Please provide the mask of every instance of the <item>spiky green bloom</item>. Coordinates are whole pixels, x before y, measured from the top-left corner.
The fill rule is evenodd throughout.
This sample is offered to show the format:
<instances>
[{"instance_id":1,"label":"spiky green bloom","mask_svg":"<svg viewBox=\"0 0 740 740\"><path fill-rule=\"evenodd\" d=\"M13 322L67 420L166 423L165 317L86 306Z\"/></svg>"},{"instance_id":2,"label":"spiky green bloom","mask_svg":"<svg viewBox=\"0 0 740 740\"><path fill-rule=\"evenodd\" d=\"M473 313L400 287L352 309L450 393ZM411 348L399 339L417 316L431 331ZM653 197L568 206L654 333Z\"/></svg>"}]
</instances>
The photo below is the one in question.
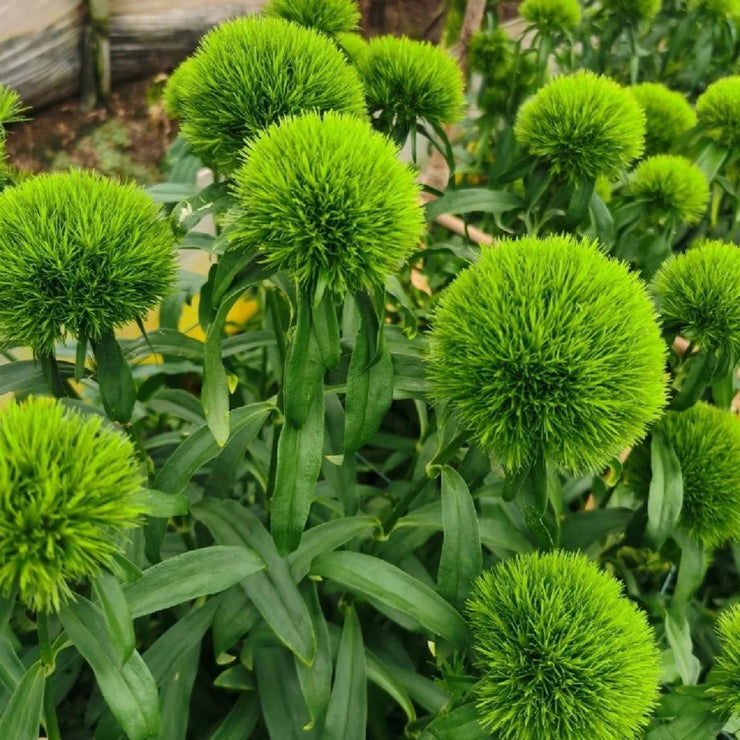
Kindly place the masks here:
<instances>
[{"instance_id":1,"label":"spiky green bloom","mask_svg":"<svg viewBox=\"0 0 740 740\"><path fill-rule=\"evenodd\" d=\"M629 163L641 155L644 146L645 116L637 102L615 81L588 71L581 71L576 74L554 78L520 108L515 125L515 135L519 143L532 154L543 159L555 173L571 180L594 179L602 174L615 179Z\"/></svg>"},{"instance_id":2,"label":"spiky green bloom","mask_svg":"<svg viewBox=\"0 0 740 740\"><path fill-rule=\"evenodd\" d=\"M368 47L367 41L358 33L340 33L335 36L336 41L344 52L351 63L355 64L367 53Z\"/></svg>"},{"instance_id":3,"label":"spiky green bloom","mask_svg":"<svg viewBox=\"0 0 740 740\"><path fill-rule=\"evenodd\" d=\"M717 19L724 19L731 20L740 15L740 0L689 0L688 7L692 10L703 11Z\"/></svg>"},{"instance_id":4,"label":"spiky green bloom","mask_svg":"<svg viewBox=\"0 0 740 740\"><path fill-rule=\"evenodd\" d=\"M740 145L740 74L723 78L711 84L697 100L696 111L699 123L706 129L709 135L730 149Z\"/></svg>"},{"instance_id":5,"label":"spiky green bloom","mask_svg":"<svg viewBox=\"0 0 740 740\"><path fill-rule=\"evenodd\" d=\"M645 113L646 123L645 153L649 155L670 151L675 146L675 141L696 125L696 114L682 94L671 90L662 84L646 82L629 88L630 93L634 96Z\"/></svg>"},{"instance_id":6,"label":"spiky green bloom","mask_svg":"<svg viewBox=\"0 0 740 740\"><path fill-rule=\"evenodd\" d=\"M654 635L644 614L622 594L621 584L581 554L554 551L526 555L503 561L479 576L467 605L472 628L475 663L481 675L475 691L480 722L499 740L607 740L639 738L657 701L661 665Z\"/></svg>"},{"instance_id":7,"label":"spiky green bloom","mask_svg":"<svg viewBox=\"0 0 740 740\"><path fill-rule=\"evenodd\" d=\"M132 443L110 427L103 427L101 416L86 416L67 410L58 402L43 398L33 398L19 404L11 404L0 410L0 593L7 598L15 587L21 601L31 609L44 612L55 611L71 594L71 587L110 565L114 555L122 546L126 531L136 526L146 509L140 494L143 479L138 468Z\"/></svg>"},{"instance_id":8,"label":"spiky green bloom","mask_svg":"<svg viewBox=\"0 0 740 740\"><path fill-rule=\"evenodd\" d=\"M23 113L25 108L22 103L20 96L13 90L0 84L0 140L4 138L5 132L3 127L9 123L17 122L23 120Z\"/></svg>"},{"instance_id":9,"label":"spiky green bloom","mask_svg":"<svg viewBox=\"0 0 740 740\"><path fill-rule=\"evenodd\" d=\"M674 255L665 261L653 279L652 290L658 300L660 312L666 329L680 334L705 350L729 353L736 362L740 357L740 248L736 245L719 241L707 241L679 255Z\"/></svg>"},{"instance_id":10,"label":"spiky green bloom","mask_svg":"<svg viewBox=\"0 0 740 740\"><path fill-rule=\"evenodd\" d=\"M633 197L643 202L650 221L661 224L671 220L691 225L698 223L706 210L709 197L709 186L705 175L693 162L682 156L662 154L650 157L640 162L630 178L629 190Z\"/></svg>"},{"instance_id":11,"label":"spiky green bloom","mask_svg":"<svg viewBox=\"0 0 740 740\"><path fill-rule=\"evenodd\" d=\"M356 29L360 20L360 10L355 0L269 0L265 10L267 15L278 16L305 27L313 28L327 34L332 35L342 32L350 32Z\"/></svg>"},{"instance_id":12,"label":"spiky green bloom","mask_svg":"<svg viewBox=\"0 0 740 740\"><path fill-rule=\"evenodd\" d=\"M711 675L713 682L707 693L711 696L714 710L719 714L728 718L732 715L740 714L740 605L736 605L721 615L717 624L717 629L720 639L722 651L715 661L715 668Z\"/></svg>"},{"instance_id":13,"label":"spiky green bloom","mask_svg":"<svg viewBox=\"0 0 740 740\"><path fill-rule=\"evenodd\" d=\"M740 421L733 413L700 402L683 412L667 412L653 428L662 432L672 445L680 464L683 478L683 501L678 526L710 550L727 542L740 540L740 436ZM651 478L649 445L645 443L634 449L625 464L625 480L640 495L647 497Z\"/></svg>"},{"instance_id":14,"label":"spiky green bloom","mask_svg":"<svg viewBox=\"0 0 740 740\"><path fill-rule=\"evenodd\" d=\"M180 94L182 105L182 134L193 150L208 164L223 172L230 172L240 164L239 156L245 142L285 116L308 110L320 111L337 110L361 116L366 114L362 85L357 74L333 41L321 33L278 18L251 16L225 22L206 35L188 66L188 72L182 79Z\"/></svg>"},{"instance_id":15,"label":"spiky green bloom","mask_svg":"<svg viewBox=\"0 0 740 740\"><path fill-rule=\"evenodd\" d=\"M171 228L160 215L160 207L134 185L119 184L93 173L76 171L34 177L0 193L0 344L31 346L38 355L49 354L66 335L97 340L114 328L142 318L170 291L175 279L175 248Z\"/></svg>"},{"instance_id":16,"label":"spiky green bloom","mask_svg":"<svg viewBox=\"0 0 740 740\"><path fill-rule=\"evenodd\" d=\"M174 118L179 118L183 115L184 103L184 97L187 86L186 79L193 67L194 61L193 57L188 57L179 65L174 70L167 81L164 91L164 102L167 113Z\"/></svg>"},{"instance_id":17,"label":"spiky green bloom","mask_svg":"<svg viewBox=\"0 0 740 740\"><path fill-rule=\"evenodd\" d=\"M235 174L235 194L244 213L233 236L237 242L260 247L266 263L291 273L303 288L321 286L341 294L347 291L356 292L383 284L385 279L416 246L424 228L418 188L412 170L398 160L396 147L384 136L372 130L369 122L339 113L308 113L298 117L287 118L272 127L247 146L245 163Z\"/></svg>"},{"instance_id":18,"label":"spiky green bloom","mask_svg":"<svg viewBox=\"0 0 740 740\"><path fill-rule=\"evenodd\" d=\"M519 9L520 15L532 25L542 32L555 32L562 33L574 30L581 23L581 8L577 0L524 0Z\"/></svg>"},{"instance_id":19,"label":"spiky green bloom","mask_svg":"<svg viewBox=\"0 0 740 740\"><path fill-rule=\"evenodd\" d=\"M371 112L378 113L387 120L408 127L420 119L435 124L450 123L460 119L464 111L463 79L461 71L455 60L443 50L429 43L382 35L369 41L367 54L358 61L357 67L363 82L368 106Z\"/></svg>"},{"instance_id":20,"label":"spiky green bloom","mask_svg":"<svg viewBox=\"0 0 740 740\"><path fill-rule=\"evenodd\" d=\"M507 78L513 67L513 52L511 39L503 29L497 28L490 31L477 31L471 38L468 50L468 56L470 68L485 75L488 79L497 80Z\"/></svg>"},{"instance_id":21,"label":"spiky green bloom","mask_svg":"<svg viewBox=\"0 0 740 740\"><path fill-rule=\"evenodd\" d=\"M651 20L657 15L661 8L662 4L662 0L609 0L605 7L607 11L622 18L624 22L631 24L637 24L641 22Z\"/></svg>"},{"instance_id":22,"label":"spiky green bloom","mask_svg":"<svg viewBox=\"0 0 740 740\"><path fill-rule=\"evenodd\" d=\"M665 402L664 347L653 306L641 281L621 263L603 256L594 242L569 236L553 236L541 239L530 237L502 241L497 249L485 250L476 264L464 271L440 297L430 341L429 376L434 397L449 402L477 441L492 451L507 470L516 470L533 460L540 450L562 470L577 472L596 470L644 434L647 424L657 417Z\"/></svg>"}]
</instances>

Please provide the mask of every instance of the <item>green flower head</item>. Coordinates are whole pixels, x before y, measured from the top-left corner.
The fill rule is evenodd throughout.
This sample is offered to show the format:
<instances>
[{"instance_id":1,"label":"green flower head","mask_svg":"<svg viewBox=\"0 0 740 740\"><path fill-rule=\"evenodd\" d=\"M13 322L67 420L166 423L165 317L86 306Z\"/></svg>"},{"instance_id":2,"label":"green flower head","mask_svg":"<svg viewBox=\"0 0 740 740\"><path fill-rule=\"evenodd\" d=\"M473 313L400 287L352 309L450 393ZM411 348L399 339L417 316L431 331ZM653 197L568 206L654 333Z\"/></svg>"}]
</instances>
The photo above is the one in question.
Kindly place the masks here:
<instances>
[{"instance_id":1,"label":"green flower head","mask_svg":"<svg viewBox=\"0 0 740 740\"><path fill-rule=\"evenodd\" d=\"M709 136L720 142L728 148L732 148L740 145L740 75L723 78L711 84L697 100L696 109L699 124L708 132Z\"/></svg>"},{"instance_id":2,"label":"green flower head","mask_svg":"<svg viewBox=\"0 0 740 740\"><path fill-rule=\"evenodd\" d=\"M684 96L658 83L643 83L628 89L645 112L646 124L645 152L649 155L671 151L677 139L696 126L696 115Z\"/></svg>"},{"instance_id":3,"label":"green flower head","mask_svg":"<svg viewBox=\"0 0 740 740\"><path fill-rule=\"evenodd\" d=\"M133 446L125 436L103 425L99 416L83 416L65 409L59 402L44 398L35 398L8 405L0 413L0 593L7 598L16 588L20 600L31 609L44 612L58 610L61 603L71 596L71 587L110 565L116 552L121 549L126 531L136 526L146 509L139 495L143 481L136 460Z\"/></svg>"},{"instance_id":4,"label":"green flower head","mask_svg":"<svg viewBox=\"0 0 740 740\"><path fill-rule=\"evenodd\" d=\"M342 32L350 32L357 28L360 18L360 11L355 0L269 0L265 9L266 15L278 16L294 23L332 35Z\"/></svg>"},{"instance_id":5,"label":"green flower head","mask_svg":"<svg viewBox=\"0 0 740 740\"><path fill-rule=\"evenodd\" d=\"M0 194L0 295L0 344L31 346L38 355L52 353L55 344L69 335L97 340L114 328L143 317L170 291L175 279L175 251L173 235L167 221L161 218L159 206L135 186L119 184L92 173L68 172L30 178Z\"/></svg>"},{"instance_id":6,"label":"green flower head","mask_svg":"<svg viewBox=\"0 0 740 740\"><path fill-rule=\"evenodd\" d=\"M430 341L429 376L434 397L449 402L476 440L494 453L507 470L515 470L532 461L540 451L561 469L578 473L598 469L644 434L647 424L657 417L665 402L664 347L653 306L641 281L620 262L606 258L593 242L568 236L553 236L542 239L530 237L502 241L499 248L484 251L476 264L464 271L440 297Z\"/></svg>"},{"instance_id":7,"label":"green flower head","mask_svg":"<svg viewBox=\"0 0 740 740\"><path fill-rule=\"evenodd\" d=\"M678 526L707 548L715 548L729 541L738 541L740 537L740 469L737 464L740 459L740 420L731 412L700 402L684 412L667 412L655 426L671 442L680 464L683 480L683 501ZM625 480L640 495L647 496L651 479L649 446L644 444L632 450L625 467Z\"/></svg>"},{"instance_id":8,"label":"green flower head","mask_svg":"<svg viewBox=\"0 0 740 740\"><path fill-rule=\"evenodd\" d=\"M174 70L167 81L164 91L164 102L167 113L174 118L179 118L182 116L184 107L184 96L188 87L186 80L195 63L194 57L188 57L179 65Z\"/></svg>"},{"instance_id":9,"label":"green flower head","mask_svg":"<svg viewBox=\"0 0 740 740\"><path fill-rule=\"evenodd\" d=\"M712 675L713 684L707 693L712 697L714 711L728 719L732 714L740 714L740 605L736 605L721 615L717 624L717 629L720 639L722 651L715 661L715 668Z\"/></svg>"},{"instance_id":10,"label":"green flower head","mask_svg":"<svg viewBox=\"0 0 740 740\"><path fill-rule=\"evenodd\" d=\"M519 9L522 17L541 32L550 32L565 33L576 29L581 21L581 8L577 0L524 0Z\"/></svg>"},{"instance_id":11,"label":"green flower head","mask_svg":"<svg viewBox=\"0 0 740 740\"><path fill-rule=\"evenodd\" d=\"M625 23L635 25L641 22L652 20L660 11L662 4L662 0L609 0L605 7L607 11L621 18Z\"/></svg>"},{"instance_id":12,"label":"green flower head","mask_svg":"<svg viewBox=\"0 0 740 740\"><path fill-rule=\"evenodd\" d=\"M684 157L675 155L655 155L644 160L638 165L631 177L629 187L631 195L644 203L651 221L662 224L668 221L679 222L691 225L698 223L706 210L709 197L709 185L703 172L693 163Z\"/></svg>"},{"instance_id":13,"label":"green flower head","mask_svg":"<svg viewBox=\"0 0 740 740\"><path fill-rule=\"evenodd\" d=\"M472 628L476 664L481 676L475 691L480 722L499 740L627 740L641 736L657 701L661 665L654 635L644 614L622 594L621 584L581 554L554 551L521 556L501 562L479 576L467 605Z\"/></svg>"},{"instance_id":14,"label":"green flower head","mask_svg":"<svg viewBox=\"0 0 740 740\"><path fill-rule=\"evenodd\" d=\"M505 79L510 73L514 65L512 42L507 33L500 27L489 31L477 31L471 38L468 51L470 68L486 75L489 79L496 80Z\"/></svg>"},{"instance_id":15,"label":"green flower head","mask_svg":"<svg viewBox=\"0 0 740 740\"><path fill-rule=\"evenodd\" d=\"M397 159L397 148L384 136L372 130L369 122L339 113L308 113L298 117L288 118L273 126L248 145L244 164L235 174L235 193L244 214L234 234L235 242L256 246L264 252L264 262L289 272L303 288L327 287L340 295L346 291L356 292L382 285L385 279L416 246L424 230L418 187L411 169Z\"/></svg>"},{"instance_id":16,"label":"green flower head","mask_svg":"<svg viewBox=\"0 0 740 740\"><path fill-rule=\"evenodd\" d=\"M461 118L464 111L464 102L462 73L455 60L441 49L428 43L382 35L369 41L367 53L356 64L364 84L366 98L370 111L400 126L411 127L418 119L434 124L451 123Z\"/></svg>"},{"instance_id":17,"label":"green flower head","mask_svg":"<svg viewBox=\"0 0 740 740\"><path fill-rule=\"evenodd\" d=\"M519 143L533 155L544 160L555 174L567 177L571 181L595 178L602 174L615 179L628 164L642 154L645 130L645 116L638 104L625 90L613 80L585 71L553 79L520 108L515 125L515 135Z\"/></svg>"},{"instance_id":18,"label":"green flower head","mask_svg":"<svg viewBox=\"0 0 740 740\"><path fill-rule=\"evenodd\" d=\"M336 110L360 116L366 113L361 81L357 74L333 41L321 33L278 18L251 16L224 22L205 36L182 78L179 96L181 102L182 134L193 150L208 164L229 173L239 165L241 151L247 141L284 116L297 114L305 110L327 111Z\"/></svg>"},{"instance_id":19,"label":"green flower head","mask_svg":"<svg viewBox=\"0 0 740 740\"><path fill-rule=\"evenodd\" d=\"M714 18L719 20L724 19L731 20L740 15L740 0L689 0L688 5L691 10L702 11Z\"/></svg>"},{"instance_id":20,"label":"green flower head","mask_svg":"<svg viewBox=\"0 0 740 740\"><path fill-rule=\"evenodd\" d=\"M728 353L736 362L740 357L740 249L737 245L718 241L707 241L679 255L674 255L665 261L653 279L652 290L658 301L664 325L670 331L680 334L706 350Z\"/></svg>"},{"instance_id":21,"label":"green flower head","mask_svg":"<svg viewBox=\"0 0 740 740\"><path fill-rule=\"evenodd\" d=\"M358 33L340 33L335 36L336 41L347 57L352 64L357 64L360 59L368 52L368 42Z\"/></svg>"}]
</instances>

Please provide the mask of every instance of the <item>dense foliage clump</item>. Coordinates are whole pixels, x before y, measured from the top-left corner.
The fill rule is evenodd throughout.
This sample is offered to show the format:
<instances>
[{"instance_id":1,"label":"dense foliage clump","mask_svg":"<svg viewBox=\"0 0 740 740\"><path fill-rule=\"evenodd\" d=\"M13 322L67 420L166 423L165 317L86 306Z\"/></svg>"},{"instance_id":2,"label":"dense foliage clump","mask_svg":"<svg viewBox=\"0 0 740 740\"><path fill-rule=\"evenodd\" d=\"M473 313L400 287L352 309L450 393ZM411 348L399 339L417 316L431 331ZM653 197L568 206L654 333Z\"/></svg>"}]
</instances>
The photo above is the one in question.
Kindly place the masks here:
<instances>
[{"instance_id":1,"label":"dense foliage clump","mask_svg":"<svg viewBox=\"0 0 740 740\"><path fill-rule=\"evenodd\" d=\"M740 76L731 76L719 80L711 84L697 100L696 109L699 124L707 131L709 135L731 148L740 144Z\"/></svg>"},{"instance_id":2,"label":"dense foliage clump","mask_svg":"<svg viewBox=\"0 0 740 740\"><path fill-rule=\"evenodd\" d=\"M525 0L520 6L519 11L522 17L539 30L543 32L567 32L577 27L581 20L581 9L577 0Z\"/></svg>"},{"instance_id":3,"label":"dense foliage clump","mask_svg":"<svg viewBox=\"0 0 740 740\"><path fill-rule=\"evenodd\" d=\"M278 16L303 26L314 28L328 34L334 34L355 31L360 19L360 12L355 0L270 0L265 9L268 15Z\"/></svg>"}]
</instances>

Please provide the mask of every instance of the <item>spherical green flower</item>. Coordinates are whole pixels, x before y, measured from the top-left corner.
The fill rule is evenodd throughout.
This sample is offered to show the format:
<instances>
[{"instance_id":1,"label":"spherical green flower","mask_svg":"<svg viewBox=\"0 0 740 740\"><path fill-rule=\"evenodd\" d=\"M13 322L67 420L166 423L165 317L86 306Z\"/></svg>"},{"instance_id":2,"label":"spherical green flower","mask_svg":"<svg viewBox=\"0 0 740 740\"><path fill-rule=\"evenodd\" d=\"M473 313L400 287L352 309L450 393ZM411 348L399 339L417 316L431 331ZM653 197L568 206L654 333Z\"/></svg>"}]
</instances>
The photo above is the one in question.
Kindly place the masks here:
<instances>
[{"instance_id":1,"label":"spherical green flower","mask_svg":"<svg viewBox=\"0 0 740 740\"><path fill-rule=\"evenodd\" d=\"M355 64L368 52L368 42L358 33L340 33L335 36L336 41L344 52L351 63Z\"/></svg>"},{"instance_id":2,"label":"spherical green flower","mask_svg":"<svg viewBox=\"0 0 740 740\"><path fill-rule=\"evenodd\" d=\"M543 159L554 172L571 180L594 179L602 174L615 179L628 164L642 154L645 130L645 116L637 103L622 87L612 80L586 71L553 79L520 108L515 125L515 135L520 144L532 154Z\"/></svg>"},{"instance_id":3,"label":"spherical green flower","mask_svg":"<svg viewBox=\"0 0 740 740\"><path fill-rule=\"evenodd\" d=\"M167 221L161 218L159 206L133 185L122 185L88 172L69 172L34 177L0 193L0 344L31 346L38 355L51 353L55 345L67 335L97 340L114 328L143 317L170 291L175 279L175 252L173 235Z\"/></svg>"},{"instance_id":4,"label":"spherical green flower","mask_svg":"<svg viewBox=\"0 0 740 740\"><path fill-rule=\"evenodd\" d=\"M652 20L660 11L662 4L662 0L610 0L606 6L607 11L622 18L624 22L631 24L636 24L645 21Z\"/></svg>"},{"instance_id":5,"label":"spherical green flower","mask_svg":"<svg viewBox=\"0 0 740 740\"><path fill-rule=\"evenodd\" d=\"M360 12L355 0L269 0L265 10L268 15L278 16L303 26L313 28L328 34L332 35L342 32L349 32L357 28L360 18Z\"/></svg>"},{"instance_id":6,"label":"spherical green flower","mask_svg":"<svg viewBox=\"0 0 740 740\"><path fill-rule=\"evenodd\" d=\"M740 0L689 0L688 5L691 10L703 11L717 19L724 19L731 20L740 15Z\"/></svg>"},{"instance_id":7,"label":"spherical green flower","mask_svg":"<svg viewBox=\"0 0 740 740\"><path fill-rule=\"evenodd\" d=\"M730 148L740 145L740 75L722 78L710 85L697 101L696 110L699 123L707 130L710 136Z\"/></svg>"},{"instance_id":8,"label":"spherical green flower","mask_svg":"<svg viewBox=\"0 0 740 740\"><path fill-rule=\"evenodd\" d=\"M740 714L740 605L736 605L721 615L718 621L717 628L721 642L722 652L716 659L713 674L713 684L708 692L712 698L714 710L719 714L729 718L733 714Z\"/></svg>"},{"instance_id":9,"label":"spherical green flower","mask_svg":"<svg viewBox=\"0 0 740 740\"><path fill-rule=\"evenodd\" d=\"M291 273L304 289L322 285L340 294L347 290L355 292L381 285L385 279L416 246L424 228L418 188L412 170L398 160L396 147L384 136L372 130L369 122L338 113L310 114L284 119L249 144L244 165L235 174L235 193L244 213L233 236L238 243L258 246L263 252L266 263Z\"/></svg>"},{"instance_id":10,"label":"spherical green flower","mask_svg":"<svg viewBox=\"0 0 740 740\"><path fill-rule=\"evenodd\" d=\"M645 204L650 219L656 223L663 223L667 220L685 223L691 225L698 223L706 210L709 197L709 185L703 172L693 163L685 157L674 155L655 155L644 160L638 165L631 177L629 187L631 195Z\"/></svg>"},{"instance_id":11,"label":"spherical green flower","mask_svg":"<svg viewBox=\"0 0 740 740\"><path fill-rule=\"evenodd\" d=\"M135 526L146 509L139 495L143 481L138 469L133 446L127 438L109 427L103 427L101 417L81 415L70 411L51 399L35 398L20 404L10 404L0 411L0 593L7 598L15 587L20 599L29 608L45 612L56 610L71 594L71 587L81 580L92 577L111 563L127 530Z\"/></svg>"},{"instance_id":12,"label":"spherical green flower","mask_svg":"<svg viewBox=\"0 0 740 740\"><path fill-rule=\"evenodd\" d=\"M485 75L490 80L499 80L504 79L510 74L514 63L511 37L502 29L496 28L490 31L477 31L471 38L468 51L470 68Z\"/></svg>"},{"instance_id":13,"label":"spherical green flower","mask_svg":"<svg viewBox=\"0 0 740 740\"><path fill-rule=\"evenodd\" d=\"M581 9L577 0L524 0L519 9L521 16L540 31L561 33L574 30L581 23Z\"/></svg>"},{"instance_id":14,"label":"spherical green flower","mask_svg":"<svg viewBox=\"0 0 740 740\"><path fill-rule=\"evenodd\" d=\"M683 502L678 526L707 548L714 548L727 542L740 540L740 437L740 420L731 412L700 402L683 412L667 412L653 428L662 432L671 443L680 463L683 480ZM651 478L649 445L643 444L632 451L625 466L625 479L638 494L647 497Z\"/></svg>"},{"instance_id":15,"label":"spherical green flower","mask_svg":"<svg viewBox=\"0 0 740 740\"><path fill-rule=\"evenodd\" d=\"M367 54L357 62L357 68L364 83L366 99L370 110L401 126L412 126L418 119L437 124L451 123L461 118L464 111L463 80L461 71L454 59L441 49L428 43L382 35L369 41Z\"/></svg>"},{"instance_id":16,"label":"spherical green flower","mask_svg":"<svg viewBox=\"0 0 740 740\"><path fill-rule=\"evenodd\" d=\"M174 70L167 81L164 91L164 102L167 113L174 118L179 118L182 116L184 107L184 96L187 89L186 79L195 64L194 57L188 57Z\"/></svg>"},{"instance_id":17,"label":"spherical green flower","mask_svg":"<svg viewBox=\"0 0 740 740\"><path fill-rule=\"evenodd\" d=\"M628 89L645 112L646 120L646 131L645 150L648 155L670 151L674 146L677 139L696 126L696 115L684 96L658 83L643 83Z\"/></svg>"},{"instance_id":18,"label":"spherical green flower","mask_svg":"<svg viewBox=\"0 0 740 740\"><path fill-rule=\"evenodd\" d=\"M475 691L480 722L499 740L627 740L641 736L657 701L661 664L654 636L644 614L622 594L621 584L581 554L556 551L519 556L500 563L479 576L468 603L476 665L482 675Z\"/></svg>"},{"instance_id":19,"label":"spherical green flower","mask_svg":"<svg viewBox=\"0 0 740 740\"><path fill-rule=\"evenodd\" d=\"M659 302L659 308L666 328L680 334L708 351L728 352L735 360L740 359L740 248L736 245L719 241L708 241L679 255L675 255L666 260L654 277L652 289Z\"/></svg>"},{"instance_id":20,"label":"spherical green flower","mask_svg":"<svg viewBox=\"0 0 740 740\"><path fill-rule=\"evenodd\" d=\"M542 239L530 237L502 241L499 248L484 251L476 264L464 271L440 297L430 341L429 374L433 396L450 403L477 441L492 451L508 470L516 470L534 459L540 450L561 469L576 472L596 470L644 434L646 425L657 417L665 401L664 357L665 353L653 306L641 281L620 262L606 258L593 242L568 236L553 236Z\"/></svg>"},{"instance_id":21,"label":"spherical green flower","mask_svg":"<svg viewBox=\"0 0 740 740\"><path fill-rule=\"evenodd\" d=\"M297 114L305 110L337 110L358 115L366 114L362 86L357 74L333 41L321 33L281 19L252 16L225 22L206 35L188 66L188 72L182 79L180 94L182 105L182 134L192 148L206 163L226 172L233 171L240 162L239 155L246 141L286 115Z\"/></svg>"}]
</instances>

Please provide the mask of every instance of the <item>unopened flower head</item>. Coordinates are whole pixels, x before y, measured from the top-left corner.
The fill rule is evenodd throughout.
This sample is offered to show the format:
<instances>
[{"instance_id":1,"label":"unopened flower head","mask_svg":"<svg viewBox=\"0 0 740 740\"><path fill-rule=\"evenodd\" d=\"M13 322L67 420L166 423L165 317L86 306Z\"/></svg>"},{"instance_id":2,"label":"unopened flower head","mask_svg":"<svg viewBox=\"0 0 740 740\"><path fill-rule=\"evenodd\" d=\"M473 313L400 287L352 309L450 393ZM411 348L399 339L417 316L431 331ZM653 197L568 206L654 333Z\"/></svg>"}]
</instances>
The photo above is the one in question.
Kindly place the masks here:
<instances>
[{"instance_id":1,"label":"unopened flower head","mask_svg":"<svg viewBox=\"0 0 740 740\"><path fill-rule=\"evenodd\" d=\"M581 21L581 7L577 0L524 0L519 9L520 14L528 23L537 28L540 32L559 33L566 33L577 28Z\"/></svg>"},{"instance_id":2,"label":"unopened flower head","mask_svg":"<svg viewBox=\"0 0 740 740\"><path fill-rule=\"evenodd\" d=\"M468 52L470 68L485 75L488 80L498 80L505 79L510 73L514 65L512 39L502 28L496 28L488 31L479 31L473 34L470 41Z\"/></svg>"},{"instance_id":3,"label":"unopened flower head","mask_svg":"<svg viewBox=\"0 0 740 740\"><path fill-rule=\"evenodd\" d=\"M682 93L671 90L662 84L646 82L629 88L629 92L634 96L645 113L646 123L645 153L650 155L668 152L674 147L676 141L696 125L697 116Z\"/></svg>"},{"instance_id":4,"label":"unopened flower head","mask_svg":"<svg viewBox=\"0 0 740 740\"><path fill-rule=\"evenodd\" d=\"M360 11L355 0L270 0L265 9L266 14L280 17L306 27L314 28L327 34L333 35L342 32L351 32L357 28L360 18Z\"/></svg>"}]
</instances>

